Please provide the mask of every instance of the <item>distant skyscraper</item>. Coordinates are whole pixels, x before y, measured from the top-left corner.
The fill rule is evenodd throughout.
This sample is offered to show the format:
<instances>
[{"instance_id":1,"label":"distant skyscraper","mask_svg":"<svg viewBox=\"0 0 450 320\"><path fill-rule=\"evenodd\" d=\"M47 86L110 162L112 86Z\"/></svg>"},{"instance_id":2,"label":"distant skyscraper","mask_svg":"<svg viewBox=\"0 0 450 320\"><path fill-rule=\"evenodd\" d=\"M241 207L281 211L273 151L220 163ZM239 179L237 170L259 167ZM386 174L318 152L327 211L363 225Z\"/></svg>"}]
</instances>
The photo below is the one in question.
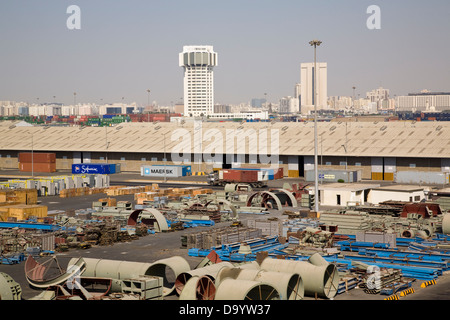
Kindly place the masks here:
<instances>
[{"instance_id":1,"label":"distant skyscraper","mask_svg":"<svg viewBox=\"0 0 450 320\"><path fill-rule=\"evenodd\" d=\"M314 69L314 63L301 63L301 85L300 89L301 91L301 105L302 113L306 113L313 109L315 102L316 96L314 93L315 80L314 77L315 74ZM316 92L317 96L317 106L318 110L323 109L327 107L327 63L321 63L317 62L317 88Z\"/></svg>"},{"instance_id":2,"label":"distant skyscraper","mask_svg":"<svg viewBox=\"0 0 450 320\"><path fill-rule=\"evenodd\" d=\"M381 87L380 88L370 91L372 92L367 92L366 96L371 102L376 103L377 107L378 110L385 109L387 109L388 105L389 97L389 90Z\"/></svg>"},{"instance_id":3,"label":"distant skyscraper","mask_svg":"<svg viewBox=\"0 0 450 320\"><path fill-rule=\"evenodd\" d=\"M212 46L183 46L183 52L179 54L179 66L184 67L184 115L189 117L198 116L205 116L214 113L214 90L213 67L217 66L217 53L214 52Z\"/></svg>"},{"instance_id":4,"label":"distant skyscraper","mask_svg":"<svg viewBox=\"0 0 450 320\"><path fill-rule=\"evenodd\" d=\"M258 108L262 108L266 103L266 99L253 98L251 101L251 107Z\"/></svg>"}]
</instances>

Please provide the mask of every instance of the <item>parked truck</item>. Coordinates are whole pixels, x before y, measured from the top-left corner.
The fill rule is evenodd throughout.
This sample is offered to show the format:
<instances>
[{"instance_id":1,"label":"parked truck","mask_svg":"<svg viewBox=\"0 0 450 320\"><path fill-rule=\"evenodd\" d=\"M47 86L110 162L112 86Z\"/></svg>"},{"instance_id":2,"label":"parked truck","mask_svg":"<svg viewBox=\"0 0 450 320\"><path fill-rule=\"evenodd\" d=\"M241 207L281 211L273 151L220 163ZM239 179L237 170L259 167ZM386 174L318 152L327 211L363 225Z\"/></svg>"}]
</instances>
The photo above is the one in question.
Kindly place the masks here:
<instances>
[{"instance_id":1,"label":"parked truck","mask_svg":"<svg viewBox=\"0 0 450 320\"><path fill-rule=\"evenodd\" d=\"M238 183L241 184L249 184L251 187L256 188L266 187L268 182L258 179L258 171L248 170L241 170L225 169L210 173L208 177L208 181L210 185L216 186L216 185L220 186L224 186L228 184Z\"/></svg>"},{"instance_id":2,"label":"parked truck","mask_svg":"<svg viewBox=\"0 0 450 320\"><path fill-rule=\"evenodd\" d=\"M224 186L228 184L247 184L254 188L260 188L267 187L268 181L274 179L273 175L268 174L268 170L262 169L226 169L215 171L209 174L208 181L210 185L215 185ZM277 176L276 180L277 179L282 178L282 174Z\"/></svg>"}]
</instances>

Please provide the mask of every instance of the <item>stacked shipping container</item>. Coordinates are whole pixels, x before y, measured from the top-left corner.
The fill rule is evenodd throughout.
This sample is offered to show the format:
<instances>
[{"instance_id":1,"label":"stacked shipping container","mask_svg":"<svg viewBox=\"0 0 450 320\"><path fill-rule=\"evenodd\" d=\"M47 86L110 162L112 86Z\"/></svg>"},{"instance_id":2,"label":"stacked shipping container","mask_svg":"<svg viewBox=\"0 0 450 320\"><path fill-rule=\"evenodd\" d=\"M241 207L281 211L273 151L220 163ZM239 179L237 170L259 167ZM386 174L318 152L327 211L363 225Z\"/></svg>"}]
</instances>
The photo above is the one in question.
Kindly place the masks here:
<instances>
[{"instance_id":1,"label":"stacked shipping container","mask_svg":"<svg viewBox=\"0 0 450 320\"><path fill-rule=\"evenodd\" d=\"M38 153L32 152L34 153L19 153L19 167L20 171L25 172L44 172L48 173L52 172L56 172L56 153Z\"/></svg>"}]
</instances>

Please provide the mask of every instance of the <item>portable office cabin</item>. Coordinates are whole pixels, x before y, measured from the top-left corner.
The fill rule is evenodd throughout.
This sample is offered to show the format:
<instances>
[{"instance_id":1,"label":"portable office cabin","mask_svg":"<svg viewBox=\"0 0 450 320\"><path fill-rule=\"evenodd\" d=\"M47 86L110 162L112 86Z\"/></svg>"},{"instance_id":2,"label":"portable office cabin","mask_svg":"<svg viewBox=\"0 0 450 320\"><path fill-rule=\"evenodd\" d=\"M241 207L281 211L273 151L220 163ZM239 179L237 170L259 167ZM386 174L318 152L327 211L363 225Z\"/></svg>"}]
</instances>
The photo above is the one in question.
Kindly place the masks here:
<instances>
[{"instance_id":1,"label":"portable office cabin","mask_svg":"<svg viewBox=\"0 0 450 320\"><path fill-rule=\"evenodd\" d=\"M343 207L351 205L363 205L367 202L369 193L372 188L380 187L380 185L369 184L349 183L331 183L329 184L319 185L319 197L320 205L325 206L343 206Z\"/></svg>"},{"instance_id":2,"label":"portable office cabin","mask_svg":"<svg viewBox=\"0 0 450 320\"><path fill-rule=\"evenodd\" d=\"M368 198L368 202L374 204L378 204L381 202L392 200L393 201L418 202L422 201L425 197L425 192L423 187L411 185L392 185L390 186L385 186L372 189L369 193Z\"/></svg>"}]
</instances>

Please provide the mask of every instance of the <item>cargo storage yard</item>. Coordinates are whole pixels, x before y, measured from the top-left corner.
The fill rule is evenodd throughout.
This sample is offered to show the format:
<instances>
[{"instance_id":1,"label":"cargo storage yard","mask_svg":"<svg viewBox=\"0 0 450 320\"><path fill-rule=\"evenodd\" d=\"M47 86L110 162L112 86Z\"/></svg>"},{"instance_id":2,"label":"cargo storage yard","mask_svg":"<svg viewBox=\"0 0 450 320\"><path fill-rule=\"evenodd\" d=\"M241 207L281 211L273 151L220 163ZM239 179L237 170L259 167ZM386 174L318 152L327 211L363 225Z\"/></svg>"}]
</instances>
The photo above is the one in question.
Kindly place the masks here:
<instances>
[{"instance_id":1,"label":"cargo storage yard","mask_svg":"<svg viewBox=\"0 0 450 320\"><path fill-rule=\"evenodd\" d=\"M417 317L419 312L439 313L450 299L450 136L449 43L436 38L450 30L450 2L431 0L424 5L418 1L244 1L79 1L75 5L59 1L28 1L25 8L13 0L1 6L0 14L2 41L0 89L0 299L3 313L18 311L21 316L95 317L88 305L102 318L115 318L133 312L132 316L203 319L263 317L369 317ZM83 308L55 309L66 305L61 301L81 301Z\"/></svg>"},{"instance_id":2,"label":"cargo storage yard","mask_svg":"<svg viewBox=\"0 0 450 320\"><path fill-rule=\"evenodd\" d=\"M209 185L207 176L186 176L164 183L163 179L127 173L88 175L42 173L33 179L26 172L2 171L3 187L0 191L0 211L2 300L217 300L376 300L447 299L450 280L448 274L450 255L450 200L448 189L415 186L406 190L421 189L425 197L412 202L394 198L374 205L324 206L319 214L310 209L314 199L306 182L289 178L269 180L266 188L254 189L246 184ZM50 181L59 186L58 193L49 195L45 186ZM380 190L380 184L366 184L364 188L373 191ZM26 188L33 184L41 188Z\"/></svg>"}]
</instances>

